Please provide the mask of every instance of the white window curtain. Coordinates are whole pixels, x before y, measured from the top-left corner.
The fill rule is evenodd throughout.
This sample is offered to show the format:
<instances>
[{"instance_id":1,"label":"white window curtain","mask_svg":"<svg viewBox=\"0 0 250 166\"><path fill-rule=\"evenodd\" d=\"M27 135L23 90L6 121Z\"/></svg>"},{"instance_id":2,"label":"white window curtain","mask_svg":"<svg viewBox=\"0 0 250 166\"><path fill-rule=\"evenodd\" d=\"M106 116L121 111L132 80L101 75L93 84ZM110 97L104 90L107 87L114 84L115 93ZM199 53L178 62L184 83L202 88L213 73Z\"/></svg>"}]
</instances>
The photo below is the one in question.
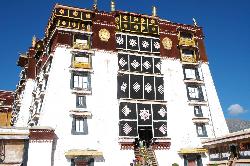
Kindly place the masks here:
<instances>
[{"instance_id":1,"label":"white window curtain","mask_svg":"<svg viewBox=\"0 0 250 166\"><path fill-rule=\"evenodd\" d=\"M76 62L89 63L89 58L84 56L76 56L75 59Z\"/></svg>"},{"instance_id":2,"label":"white window curtain","mask_svg":"<svg viewBox=\"0 0 250 166\"><path fill-rule=\"evenodd\" d=\"M196 79L195 69L185 69L185 75L187 79Z\"/></svg>"},{"instance_id":3,"label":"white window curtain","mask_svg":"<svg viewBox=\"0 0 250 166\"><path fill-rule=\"evenodd\" d=\"M76 39L76 43L83 44L83 45L87 44L88 40Z\"/></svg>"},{"instance_id":4,"label":"white window curtain","mask_svg":"<svg viewBox=\"0 0 250 166\"><path fill-rule=\"evenodd\" d=\"M78 132L84 132L84 119L82 118L76 118L75 121L75 131Z\"/></svg>"},{"instance_id":5,"label":"white window curtain","mask_svg":"<svg viewBox=\"0 0 250 166\"><path fill-rule=\"evenodd\" d=\"M76 76L78 75L74 76L74 88L78 88L85 89L87 90L88 88L88 76Z\"/></svg>"},{"instance_id":6,"label":"white window curtain","mask_svg":"<svg viewBox=\"0 0 250 166\"><path fill-rule=\"evenodd\" d=\"M192 98L198 99L199 97L199 91L197 87L188 87L189 96Z\"/></svg>"},{"instance_id":7,"label":"white window curtain","mask_svg":"<svg viewBox=\"0 0 250 166\"><path fill-rule=\"evenodd\" d=\"M198 127L197 125L197 129L198 135L203 135L204 133L203 132L203 128L200 124Z\"/></svg>"}]
</instances>

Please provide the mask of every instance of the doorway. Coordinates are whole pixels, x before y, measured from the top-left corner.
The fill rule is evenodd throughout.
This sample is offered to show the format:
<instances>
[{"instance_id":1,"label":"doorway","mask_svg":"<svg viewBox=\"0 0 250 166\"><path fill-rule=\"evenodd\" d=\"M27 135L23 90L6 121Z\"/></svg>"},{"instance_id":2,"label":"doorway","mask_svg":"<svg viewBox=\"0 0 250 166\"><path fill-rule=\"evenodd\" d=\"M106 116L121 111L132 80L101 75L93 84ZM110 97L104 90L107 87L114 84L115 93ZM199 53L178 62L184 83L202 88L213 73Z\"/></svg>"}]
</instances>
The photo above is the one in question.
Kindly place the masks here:
<instances>
[{"instance_id":1,"label":"doorway","mask_svg":"<svg viewBox=\"0 0 250 166\"><path fill-rule=\"evenodd\" d=\"M145 142L145 146L148 147L149 147L149 146L151 143L152 137L153 139L152 126L139 126L138 128L139 140L141 140Z\"/></svg>"}]
</instances>

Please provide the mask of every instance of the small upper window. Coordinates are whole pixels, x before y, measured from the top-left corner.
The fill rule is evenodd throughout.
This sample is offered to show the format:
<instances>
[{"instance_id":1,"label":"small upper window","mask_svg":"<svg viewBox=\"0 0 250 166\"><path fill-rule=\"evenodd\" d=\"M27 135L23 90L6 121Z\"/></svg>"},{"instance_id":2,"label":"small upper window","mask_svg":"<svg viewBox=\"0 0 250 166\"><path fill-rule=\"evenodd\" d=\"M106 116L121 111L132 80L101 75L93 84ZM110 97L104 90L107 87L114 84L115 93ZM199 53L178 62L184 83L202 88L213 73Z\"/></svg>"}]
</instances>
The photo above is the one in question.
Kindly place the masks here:
<instances>
[{"instance_id":1,"label":"small upper window","mask_svg":"<svg viewBox=\"0 0 250 166\"><path fill-rule=\"evenodd\" d=\"M74 35L74 39L73 48L76 49L90 49L90 36L86 34L76 34Z\"/></svg>"},{"instance_id":2,"label":"small upper window","mask_svg":"<svg viewBox=\"0 0 250 166\"><path fill-rule=\"evenodd\" d=\"M194 56L195 53L194 50L190 49L182 49L182 55L187 56Z\"/></svg>"},{"instance_id":3,"label":"small upper window","mask_svg":"<svg viewBox=\"0 0 250 166\"><path fill-rule=\"evenodd\" d=\"M88 90L87 91L91 90L90 78L90 74L86 72L77 72L73 73L73 88L84 90Z\"/></svg>"},{"instance_id":4,"label":"small upper window","mask_svg":"<svg viewBox=\"0 0 250 166\"><path fill-rule=\"evenodd\" d=\"M73 117L72 128L72 134L77 134L75 135L80 134L86 134L88 133L88 129L87 120L85 117L78 116L80 117L77 116L75 116Z\"/></svg>"},{"instance_id":5,"label":"small upper window","mask_svg":"<svg viewBox=\"0 0 250 166\"><path fill-rule=\"evenodd\" d=\"M194 106L194 115L197 117L203 117L203 115L202 111L201 106Z\"/></svg>"},{"instance_id":6,"label":"small upper window","mask_svg":"<svg viewBox=\"0 0 250 166\"><path fill-rule=\"evenodd\" d=\"M198 123L200 124L196 124L197 134L199 137L207 137L207 135L206 128L204 123Z\"/></svg>"},{"instance_id":7,"label":"small upper window","mask_svg":"<svg viewBox=\"0 0 250 166\"><path fill-rule=\"evenodd\" d=\"M79 108L86 108L87 107L86 104L86 96L78 96L77 94L76 99L76 107Z\"/></svg>"},{"instance_id":8,"label":"small upper window","mask_svg":"<svg viewBox=\"0 0 250 166\"><path fill-rule=\"evenodd\" d=\"M186 80L191 79L199 80L200 78L199 77L199 73L197 68L188 67L184 67L184 75Z\"/></svg>"},{"instance_id":9,"label":"small upper window","mask_svg":"<svg viewBox=\"0 0 250 166\"><path fill-rule=\"evenodd\" d=\"M200 86L192 85L187 85L188 99L191 100L203 100L203 97L202 90Z\"/></svg>"},{"instance_id":10,"label":"small upper window","mask_svg":"<svg viewBox=\"0 0 250 166\"><path fill-rule=\"evenodd\" d=\"M91 68L91 58L90 54L86 53L75 53L77 54L73 54L73 67L78 68Z\"/></svg>"},{"instance_id":11,"label":"small upper window","mask_svg":"<svg viewBox=\"0 0 250 166\"><path fill-rule=\"evenodd\" d=\"M180 32L180 37L183 38L188 39L192 39L193 38L193 34L192 33L184 32Z\"/></svg>"}]
</instances>

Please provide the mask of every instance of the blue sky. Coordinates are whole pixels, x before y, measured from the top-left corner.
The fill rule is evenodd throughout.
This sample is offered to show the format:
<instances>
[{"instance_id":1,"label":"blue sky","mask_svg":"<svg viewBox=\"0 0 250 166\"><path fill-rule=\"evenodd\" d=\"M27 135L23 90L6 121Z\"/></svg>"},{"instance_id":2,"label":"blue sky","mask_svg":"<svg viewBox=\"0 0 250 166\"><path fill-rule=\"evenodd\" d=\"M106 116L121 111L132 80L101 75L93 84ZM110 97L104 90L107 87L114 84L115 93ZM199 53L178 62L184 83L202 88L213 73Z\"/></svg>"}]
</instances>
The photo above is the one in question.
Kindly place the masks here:
<instances>
[{"instance_id":1,"label":"blue sky","mask_svg":"<svg viewBox=\"0 0 250 166\"><path fill-rule=\"evenodd\" d=\"M210 1L186 0L171 1L165 0L116 0L116 9L121 10L140 13L151 14L151 9L154 4L157 8L157 14L162 18L175 22L188 24L192 24L192 17L196 19L199 26L202 26L206 37L205 40L210 67L221 104L226 118L237 118L250 120L250 35L250 1L246 0L208 0ZM39 38L43 38L46 24L54 5L57 3L85 8L91 8L93 0L27 0L23 1L17 0L1 0L0 4L1 6L0 14L1 18L0 29L1 42L0 47L1 52L0 55L1 60L0 63L0 89L14 90L19 78L18 77L20 70L16 65L18 54L26 51L31 44L31 39L34 34ZM110 6L110 0L98 0L99 10L103 10L108 11Z\"/></svg>"}]
</instances>

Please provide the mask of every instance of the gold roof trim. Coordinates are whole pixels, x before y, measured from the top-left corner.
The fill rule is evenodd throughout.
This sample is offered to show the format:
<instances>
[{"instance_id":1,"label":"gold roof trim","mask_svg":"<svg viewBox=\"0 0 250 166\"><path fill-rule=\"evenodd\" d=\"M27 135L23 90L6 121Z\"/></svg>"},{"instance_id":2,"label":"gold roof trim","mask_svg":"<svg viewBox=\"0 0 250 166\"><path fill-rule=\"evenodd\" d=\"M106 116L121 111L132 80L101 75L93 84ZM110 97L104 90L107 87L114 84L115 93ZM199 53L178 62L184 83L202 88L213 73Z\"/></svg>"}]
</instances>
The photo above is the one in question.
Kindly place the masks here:
<instances>
[{"instance_id":1,"label":"gold roof trim","mask_svg":"<svg viewBox=\"0 0 250 166\"><path fill-rule=\"evenodd\" d=\"M178 152L179 154L183 154L198 153L206 153L207 151L207 149L203 148L183 148L179 151Z\"/></svg>"},{"instance_id":2,"label":"gold roof trim","mask_svg":"<svg viewBox=\"0 0 250 166\"><path fill-rule=\"evenodd\" d=\"M65 157L68 158L80 157L80 156L82 157L87 156L85 157L90 156L99 157L103 156L103 153L99 151L95 150L83 150L77 149L73 149L71 150L70 150L66 152L65 153Z\"/></svg>"}]
</instances>

